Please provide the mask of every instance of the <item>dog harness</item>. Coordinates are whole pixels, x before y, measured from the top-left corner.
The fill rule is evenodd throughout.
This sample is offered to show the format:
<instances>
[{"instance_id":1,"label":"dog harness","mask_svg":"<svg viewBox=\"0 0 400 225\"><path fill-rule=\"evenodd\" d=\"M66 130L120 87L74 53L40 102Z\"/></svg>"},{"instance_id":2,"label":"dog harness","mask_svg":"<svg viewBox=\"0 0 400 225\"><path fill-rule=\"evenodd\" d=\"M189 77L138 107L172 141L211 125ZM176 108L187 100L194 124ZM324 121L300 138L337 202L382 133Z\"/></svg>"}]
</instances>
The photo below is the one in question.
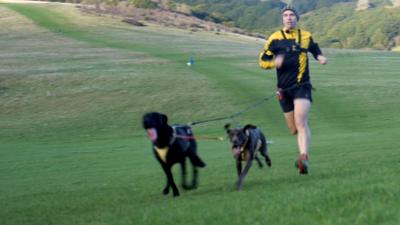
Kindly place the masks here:
<instances>
[{"instance_id":1,"label":"dog harness","mask_svg":"<svg viewBox=\"0 0 400 225\"><path fill-rule=\"evenodd\" d=\"M167 162L166 159L167 154L169 149L169 147L162 148L158 148L155 146L154 145L154 149L161 160L165 163Z\"/></svg>"},{"instance_id":2,"label":"dog harness","mask_svg":"<svg viewBox=\"0 0 400 225\"><path fill-rule=\"evenodd\" d=\"M247 144L249 139L249 135L250 135L247 129L246 132L247 139L243 145L241 146L240 151L240 155L241 159L244 159L245 157L245 149L246 151L245 147ZM257 143L255 150L254 157L257 153L257 152L261 146L262 142L258 138Z\"/></svg>"},{"instance_id":3,"label":"dog harness","mask_svg":"<svg viewBox=\"0 0 400 225\"><path fill-rule=\"evenodd\" d=\"M155 151L161 160L165 163L167 163L167 155L169 150L169 146L170 146L175 142L176 138L176 132L175 127L172 127L173 129L172 139L170 141L168 146L163 148L158 148L157 146L153 146Z\"/></svg>"},{"instance_id":4,"label":"dog harness","mask_svg":"<svg viewBox=\"0 0 400 225\"><path fill-rule=\"evenodd\" d=\"M259 56L259 64L262 69L271 69L276 67L275 62L275 57L279 55L284 55L284 64L279 68L277 68L277 75L278 87L285 89L295 84L300 84L310 80L309 64L308 59L307 52L311 52L315 59L322 53L317 43L314 42L310 32L299 29L294 29L290 30L279 30L271 35L266 42L263 50Z\"/></svg>"}]
</instances>

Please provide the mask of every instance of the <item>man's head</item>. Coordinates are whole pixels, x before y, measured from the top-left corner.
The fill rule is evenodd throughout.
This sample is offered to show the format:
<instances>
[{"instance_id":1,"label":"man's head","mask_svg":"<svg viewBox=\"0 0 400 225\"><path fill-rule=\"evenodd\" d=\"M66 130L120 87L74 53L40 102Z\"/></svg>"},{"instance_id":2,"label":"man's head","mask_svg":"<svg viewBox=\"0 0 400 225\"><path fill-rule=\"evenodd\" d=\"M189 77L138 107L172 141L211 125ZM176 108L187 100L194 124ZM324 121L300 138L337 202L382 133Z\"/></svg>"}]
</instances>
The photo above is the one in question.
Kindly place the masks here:
<instances>
[{"instance_id":1,"label":"man's head","mask_svg":"<svg viewBox=\"0 0 400 225\"><path fill-rule=\"evenodd\" d=\"M297 12L291 5L287 5L286 7L281 10L282 14L283 24L286 29L292 29L296 27L298 22L300 18L298 13Z\"/></svg>"}]
</instances>

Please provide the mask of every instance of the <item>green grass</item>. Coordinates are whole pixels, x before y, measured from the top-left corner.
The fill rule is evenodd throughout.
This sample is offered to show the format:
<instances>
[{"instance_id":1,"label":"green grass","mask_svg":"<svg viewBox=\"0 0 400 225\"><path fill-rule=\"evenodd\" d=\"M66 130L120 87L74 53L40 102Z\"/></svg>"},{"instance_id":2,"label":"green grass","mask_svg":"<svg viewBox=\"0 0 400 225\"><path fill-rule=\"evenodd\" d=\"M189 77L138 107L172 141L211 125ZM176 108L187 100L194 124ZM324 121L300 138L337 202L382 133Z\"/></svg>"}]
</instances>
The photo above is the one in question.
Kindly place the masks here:
<instances>
[{"instance_id":1,"label":"green grass","mask_svg":"<svg viewBox=\"0 0 400 225\"><path fill-rule=\"evenodd\" d=\"M199 32L191 34L187 31L151 26L143 28L130 26L112 18L86 15L71 7L56 5L42 5L0 4L0 224L208 224L399 224L399 157L397 138L400 134L398 97L400 84L398 76L400 55L396 53L324 49L330 61L325 68L311 62L313 83L317 89L310 117L313 136L310 176L299 176L293 166L297 154L295 138L289 134L275 98L231 122L240 124L253 123L261 127L273 143L270 147L273 164L271 169L252 168L240 193L234 190L236 176L228 142L198 140L199 153L207 164L206 168L200 171L200 187L192 192L182 191L182 196L176 199L160 194L166 179L151 152L151 146L141 127L141 116L148 111L161 111L167 113L171 123L182 123L229 115L274 92L275 80L274 71L261 71L257 65L257 55L264 42L230 36ZM223 126L226 120L193 127L196 135L224 136ZM190 56L195 56L196 64L189 68L185 64ZM179 183L179 166L173 169Z\"/></svg>"}]
</instances>

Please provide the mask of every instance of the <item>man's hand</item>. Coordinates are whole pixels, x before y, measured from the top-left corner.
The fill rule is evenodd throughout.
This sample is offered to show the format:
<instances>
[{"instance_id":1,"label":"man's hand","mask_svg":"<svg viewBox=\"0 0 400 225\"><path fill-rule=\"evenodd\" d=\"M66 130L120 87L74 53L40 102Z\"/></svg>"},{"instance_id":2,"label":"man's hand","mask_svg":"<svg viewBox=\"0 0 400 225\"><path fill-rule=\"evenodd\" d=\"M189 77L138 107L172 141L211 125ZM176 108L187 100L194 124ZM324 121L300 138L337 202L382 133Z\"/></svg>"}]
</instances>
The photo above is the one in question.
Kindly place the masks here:
<instances>
[{"instance_id":1,"label":"man's hand","mask_svg":"<svg viewBox=\"0 0 400 225\"><path fill-rule=\"evenodd\" d=\"M275 61L275 67L279 69L280 67L281 69L284 59L284 55L277 55L275 58L274 63Z\"/></svg>"},{"instance_id":2,"label":"man's hand","mask_svg":"<svg viewBox=\"0 0 400 225\"><path fill-rule=\"evenodd\" d=\"M328 59L324 56L323 55L319 55L318 54L317 59L319 63L319 64L324 65L326 65L328 63Z\"/></svg>"}]
</instances>

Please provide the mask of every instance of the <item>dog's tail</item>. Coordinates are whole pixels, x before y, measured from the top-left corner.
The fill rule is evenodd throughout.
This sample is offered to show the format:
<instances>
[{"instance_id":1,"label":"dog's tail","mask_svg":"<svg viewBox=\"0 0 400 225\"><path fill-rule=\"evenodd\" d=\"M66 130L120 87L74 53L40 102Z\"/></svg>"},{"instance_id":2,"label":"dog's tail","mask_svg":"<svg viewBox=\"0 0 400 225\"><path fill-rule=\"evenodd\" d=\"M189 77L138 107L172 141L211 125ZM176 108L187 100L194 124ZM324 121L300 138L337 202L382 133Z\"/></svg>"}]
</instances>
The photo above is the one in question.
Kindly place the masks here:
<instances>
[{"instance_id":1,"label":"dog's tail","mask_svg":"<svg viewBox=\"0 0 400 225\"><path fill-rule=\"evenodd\" d=\"M206 164L200 159L198 155L194 154L189 157L191 161L194 166L202 168L206 166Z\"/></svg>"}]
</instances>

